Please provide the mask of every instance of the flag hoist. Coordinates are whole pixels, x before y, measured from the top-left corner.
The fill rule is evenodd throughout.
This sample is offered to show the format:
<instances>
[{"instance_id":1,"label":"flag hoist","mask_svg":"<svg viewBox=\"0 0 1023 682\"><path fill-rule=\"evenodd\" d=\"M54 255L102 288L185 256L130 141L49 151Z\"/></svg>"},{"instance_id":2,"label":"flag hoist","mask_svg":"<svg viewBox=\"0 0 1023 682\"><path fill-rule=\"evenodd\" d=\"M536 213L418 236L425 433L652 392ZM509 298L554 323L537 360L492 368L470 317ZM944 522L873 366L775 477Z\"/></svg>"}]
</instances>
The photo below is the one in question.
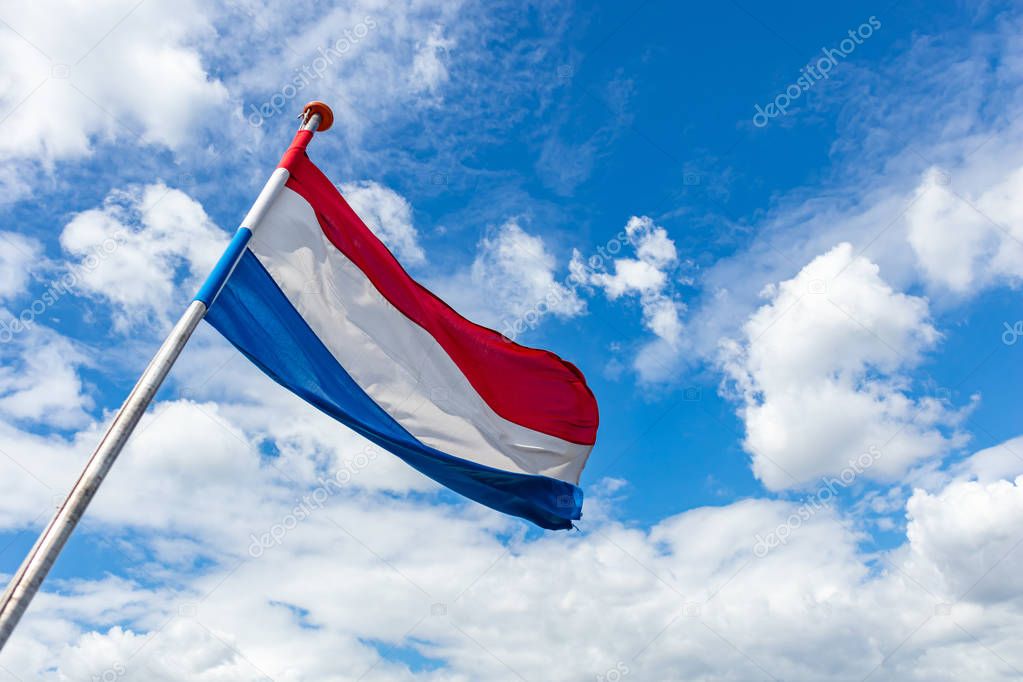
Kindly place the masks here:
<instances>
[{"instance_id":1,"label":"flag hoist","mask_svg":"<svg viewBox=\"0 0 1023 682\"><path fill-rule=\"evenodd\" d=\"M267 375L325 413L455 492L499 511L524 518L546 529L567 529L581 516L582 494L577 482L597 436L598 414L596 401L579 369L551 352L525 347L465 319L410 276L305 153L314 132L330 129L334 114L320 101L305 106L299 131L214 268L139 379L69 493L13 577L0 602L0 646L1 650L196 326L204 318Z\"/></svg>"}]
</instances>

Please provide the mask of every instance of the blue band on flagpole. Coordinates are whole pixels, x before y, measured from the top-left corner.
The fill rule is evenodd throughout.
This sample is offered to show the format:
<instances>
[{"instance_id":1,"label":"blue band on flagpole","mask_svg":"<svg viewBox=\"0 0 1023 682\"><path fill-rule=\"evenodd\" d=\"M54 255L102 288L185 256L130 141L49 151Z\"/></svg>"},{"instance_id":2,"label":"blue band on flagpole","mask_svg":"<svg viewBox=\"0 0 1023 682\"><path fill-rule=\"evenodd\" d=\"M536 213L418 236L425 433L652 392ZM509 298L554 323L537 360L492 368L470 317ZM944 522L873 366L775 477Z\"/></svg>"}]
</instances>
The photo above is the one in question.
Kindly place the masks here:
<instances>
[{"instance_id":1,"label":"blue band on flagpole","mask_svg":"<svg viewBox=\"0 0 1023 682\"><path fill-rule=\"evenodd\" d=\"M201 301L208 309L212 304L234 270L242 255L252 235L251 229L241 226L236 232L230 243L195 296L193 300Z\"/></svg>"}]
</instances>

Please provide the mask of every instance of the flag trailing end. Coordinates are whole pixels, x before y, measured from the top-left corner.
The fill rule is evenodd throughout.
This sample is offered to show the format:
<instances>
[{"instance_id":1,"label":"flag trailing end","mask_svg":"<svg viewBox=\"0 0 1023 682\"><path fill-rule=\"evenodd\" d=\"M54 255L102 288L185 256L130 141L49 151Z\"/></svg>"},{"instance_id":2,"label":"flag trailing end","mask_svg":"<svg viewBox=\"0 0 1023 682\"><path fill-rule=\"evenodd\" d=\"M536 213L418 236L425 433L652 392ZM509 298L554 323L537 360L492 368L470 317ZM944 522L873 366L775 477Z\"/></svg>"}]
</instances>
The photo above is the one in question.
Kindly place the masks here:
<instances>
[{"instance_id":1,"label":"flag trailing end","mask_svg":"<svg viewBox=\"0 0 1023 682\"><path fill-rule=\"evenodd\" d=\"M316 407L450 489L497 510L529 520L547 529L568 529L581 515L582 493L576 484L595 440L598 423L597 403L578 369L552 353L515 344L494 331L468 321L408 275L305 152L313 130L299 130L278 169L287 180L267 202L257 229L239 245L244 251L205 318L266 374ZM318 111L323 124L333 119Z\"/></svg>"}]
</instances>

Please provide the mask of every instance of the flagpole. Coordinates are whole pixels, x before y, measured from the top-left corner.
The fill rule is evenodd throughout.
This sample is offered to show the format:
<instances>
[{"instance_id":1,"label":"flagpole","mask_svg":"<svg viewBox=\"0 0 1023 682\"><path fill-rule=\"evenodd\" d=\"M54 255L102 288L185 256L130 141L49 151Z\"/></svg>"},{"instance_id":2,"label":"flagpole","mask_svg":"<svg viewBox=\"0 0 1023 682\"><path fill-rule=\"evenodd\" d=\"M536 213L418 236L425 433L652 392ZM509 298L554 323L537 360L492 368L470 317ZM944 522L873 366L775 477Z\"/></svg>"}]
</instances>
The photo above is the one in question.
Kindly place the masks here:
<instances>
[{"instance_id":1,"label":"flagpole","mask_svg":"<svg viewBox=\"0 0 1023 682\"><path fill-rule=\"evenodd\" d=\"M243 254L248 241L288 179L287 169L279 168L271 175L225 251L192 301L156 353L121 407L69 493L12 578L0 601L0 650L2 650L98 489L187 342L224 285ZM328 129L333 123L333 113L323 102L311 102L303 109L301 129L313 133Z\"/></svg>"}]
</instances>

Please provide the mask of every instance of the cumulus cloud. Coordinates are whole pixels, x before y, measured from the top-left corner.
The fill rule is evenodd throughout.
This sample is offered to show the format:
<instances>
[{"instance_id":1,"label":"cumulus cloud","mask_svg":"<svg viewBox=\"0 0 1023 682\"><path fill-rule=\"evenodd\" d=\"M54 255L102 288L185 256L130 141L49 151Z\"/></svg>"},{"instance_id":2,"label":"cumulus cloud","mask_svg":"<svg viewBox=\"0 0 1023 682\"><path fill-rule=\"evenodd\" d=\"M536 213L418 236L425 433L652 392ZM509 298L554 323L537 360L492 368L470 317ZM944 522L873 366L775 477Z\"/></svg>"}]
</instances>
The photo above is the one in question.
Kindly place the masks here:
<instances>
[{"instance_id":1,"label":"cumulus cloud","mask_svg":"<svg viewBox=\"0 0 1023 682\"><path fill-rule=\"evenodd\" d=\"M552 299L548 306L551 313L564 317L570 317L580 314L585 308L581 300L563 284L556 282L554 275L556 263L541 237L527 233L514 221L508 221L494 233L481 240L477 255L472 265L472 279L507 303L512 313L516 315L524 314L535 301Z\"/></svg>"},{"instance_id":2,"label":"cumulus cloud","mask_svg":"<svg viewBox=\"0 0 1023 682\"><path fill-rule=\"evenodd\" d=\"M1023 525L1023 475L1008 480L980 481L956 480L937 492L916 489L906 505L909 545L901 561L912 568L913 575L933 591L988 605L1006 601L1019 601L1023 591L1023 573L1015 569L1019 556L1014 553L1020 543L1020 529Z\"/></svg>"},{"instance_id":3,"label":"cumulus cloud","mask_svg":"<svg viewBox=\"0 0 1023 682\"><path fill-rule=\"evenodd\" d=\"M557 261L542 237L525 231L516 219L511 219L489 233L478 243L475 257L469 268L450 277L438 279L434 282L436 290L461 312L473 320L494 327L512 339L535 327L547 315L568 319L583 314L587 307L573 287L557 278Z\"/></svg>"},{"instance_id":4,"label":"cumulus cloud","mask_svg":"<svg viewBox=\"0 0 1023 682\"><path fill-rule=\"evenodd\" d=\"M68 339L44 327L34 324L0 345L0 359L4 360L0 372L0 417L42 425L65 428L82 426L90 421L86 411L92 407L92 400L78 372L79 368L90 364L88 358Z\"/></svg>"},{"instance_id":5,"label":"cumulus cloud","mask_svg":"<svg viewBox=\"0 0 1023 682\"><path fill-rule=\"evenodd\" d=\"M373 181L363 181L342 184L340 188L347 201L372 231L392 252L404 265L417 265L425 262L425 255L419 243L418 233L413 224L412 207L406 199L393 190Z\"/></svg>"},{"instance_id":6,"label":"cumulus cloud","mask_svg":"<svg viewBox=\"0 0 1023 682\"><path fill-rule=\"evenodd\" d=\"M175 295L196 286L207 275L226 243L226 234L219 230L207 215L200 204L183 192L158 183L141 187L137 186L111 192L100 207L77 214L65 227L60 236L60 244L74 259L73 267L78 279L77 290L114 304L114 323L121 331L148 318L165 324L169 321L169 314L187 300L187 294Z\"/></svg>"},{"instance_id":7,"label":"cumulus cloud","mask_svg":"<svg viewBox=\"0 0 1023 682\"><path fill-rule=\"evenodd\" d=\"M948 289L960 295L975 294L987 287L998 284L1018 285L1023 277L1023 209L1020 205L1023 194L1023 166L984 189L979 196L961 196L945 181L941 169L931 169L917 189L915 200L907 213L908 239L926 279L932 284Z\"/></svg>"},{"instance_id":8,"label":"cumulus cloud","mask_svg":"<svg viewBox=\"0 0 1023 682\"><path fill-rule=\"evenodd\" d=\"M635 257L612 258L612 272L605 271L601 262L593 265L583 260L582 254L575 252L570 266L575 282L600 288L609 300L614 301L627 296L635 296L640 302L644 326L657 337L655 341L645 344L639 351L634 362L634 367L643 381L669 379L673 373L675 358L681 346L683 326L680 318L686 307L674 294L674 281L682 281L678 274L679 260L675 244L664 228L654 224L653 220L645 216L632 216L626 224L622 240L633 246Z\"/></svg>"},{"instance_id":9,"label":"cumulus cloud","mask_svg":"<svg viewBox=\"0 0 1023 682\"><path fill-rule=\"evenodd\" d=\"M96 140L139 140L178 149L188 143L194 130L212 120L212 115L227 103L227 89L207 72L195 44L212 29L205 12L192 2L169 5L132 2L128 0L106 0L86 6L47 3L18 3L6 8L4 19L9 28L0 34L0 79L6 83L0 98L0 108L7 113L0 142L0 155L6 158L29 158L51 164L57 160L81 157L90 153Z\"/></svg>"},{"instance_id":10,"label":"cumulus cloud","mask_svg":"<svg viewBox=\"0 0 1023 682\"><path fill-rule=\"evenodd\" d=\"M509 675L530 679L589 680L613 670L638 679L658 678L666 669L685 679L756 678L803 679L816 677L897 680L1013 679L1023 663L1017 642L1023 628L1013 542L1023 511L1020 480L984 484L956 479L932 491L917 490L906 507L911 524L904 544L880 554L864 554L848 521L827 508L799 523L787 541L762 557L752 552L756 535L792 521L795 503L755 499L683 512L642 530L609 518L584 525L584 532L526 539L505 520L405 501L396 507L343 492L256 557L245 554L248 536L217 535L224 556L207 571L184 578L176 569L154 581L111 577L60 582L60 592L47 592L35 603L0 662L17 676L45 680L117 669L119 679L349 679L364 675L376 679L491 679ZM236 505L236 515L258 524L288 513L291 501L272 495L261 505ZM237 472L217 466L209 476L226 483ZM426 668L389 655L398 649L429 664ZM332 580L308 580L309 575L331 575Z\"/></svg>"},{"instance_id":11,"label":"cumulus cloud","mask_svg":"<svg viewBox=\"0 0 1023 682\"><path fill-rule=\"evenodd\" d=\"M932 397L911 398L905 371L917 365L923 353L935 347L940 336L931 323L927 300L895 292L880 276L878 267L862 256L854 256L850 243L841 244L811 261L795 277L764 290L768 300L744 325L740 339L723 343L724 370L735 382L744 405L741 412L746 426L745 448L752 454L754 474L772 490L804 485L822 476L838 474L862 453L878 450L881 454L865 474L872 478L891 479L921 460L943 454L962 443L960 434L944 435L943 429L954 429L962 415Z\"/></svg>"}]
</instances>

